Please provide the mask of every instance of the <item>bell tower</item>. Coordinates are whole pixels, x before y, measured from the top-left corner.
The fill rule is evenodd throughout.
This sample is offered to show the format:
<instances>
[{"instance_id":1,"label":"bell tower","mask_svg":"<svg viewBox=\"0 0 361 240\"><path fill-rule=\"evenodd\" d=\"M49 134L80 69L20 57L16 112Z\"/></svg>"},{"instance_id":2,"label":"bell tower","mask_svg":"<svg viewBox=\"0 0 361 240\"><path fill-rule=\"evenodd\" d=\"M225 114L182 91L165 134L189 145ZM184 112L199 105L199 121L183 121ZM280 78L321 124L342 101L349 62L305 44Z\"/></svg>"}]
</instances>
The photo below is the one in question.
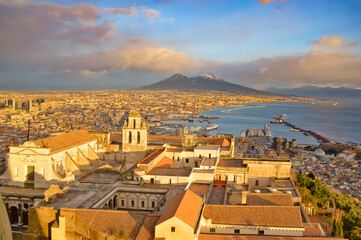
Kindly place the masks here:
<instances>
[{"instance_id":1,"label":"bell tower","mask_svg":"<svg viewBox=\"0 0 361 240\"><path fill-rule=\"evenodd\" d=\"M139 113L135 111L131 111L131 112L128 117L128 118L124 123L122 131L122 151L124 152L141 151L145 151L147 146L147 128L145 122L142 118L142 117Z\"/></svg>"}]
</instances>

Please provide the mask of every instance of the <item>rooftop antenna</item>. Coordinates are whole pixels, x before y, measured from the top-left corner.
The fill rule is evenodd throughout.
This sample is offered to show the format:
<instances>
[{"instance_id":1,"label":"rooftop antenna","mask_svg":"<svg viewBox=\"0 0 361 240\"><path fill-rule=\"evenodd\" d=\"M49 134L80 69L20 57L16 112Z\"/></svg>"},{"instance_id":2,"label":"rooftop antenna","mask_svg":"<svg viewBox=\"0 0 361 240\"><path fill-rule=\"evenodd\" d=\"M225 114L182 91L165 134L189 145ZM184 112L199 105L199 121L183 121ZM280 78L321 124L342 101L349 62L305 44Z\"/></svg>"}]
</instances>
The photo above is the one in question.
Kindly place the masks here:
<instances>
[{"instance_id":1,"label":"rooftop antenna","mask_svg":"<svg viewBox=\"0 0 361 240\"><path fill-rule=\"evenodd\" d=\"M28 123L28 128L27 141L30 141L30 123L31 125L30 120L29 118Z\"/></svg>"}]
</instances>

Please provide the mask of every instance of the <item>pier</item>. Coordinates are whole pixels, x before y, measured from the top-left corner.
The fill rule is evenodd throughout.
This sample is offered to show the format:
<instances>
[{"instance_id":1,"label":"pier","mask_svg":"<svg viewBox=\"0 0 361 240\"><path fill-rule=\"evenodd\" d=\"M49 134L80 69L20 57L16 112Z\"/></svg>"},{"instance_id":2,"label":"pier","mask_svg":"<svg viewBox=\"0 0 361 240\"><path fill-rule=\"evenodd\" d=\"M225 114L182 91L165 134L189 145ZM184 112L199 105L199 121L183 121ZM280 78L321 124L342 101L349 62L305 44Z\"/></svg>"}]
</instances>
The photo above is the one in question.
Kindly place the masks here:
<instances>
[{"instance_id":1,"label":"pier","mask_svg":"<svg viewBox=\"0 0 361 240\"><path fill-rule=\"evenodd\" d=\"M331 142L330 140L323 136L318 133L315 132L310 130L306 130L299 127L282 119L275 117L273 117L281 122L279 123L282 123L294 129L300 130L300 132L301 132L307 136L312 136L316 138L316 139L322 143L327 143Z\"/></svg>"}]
</instances>

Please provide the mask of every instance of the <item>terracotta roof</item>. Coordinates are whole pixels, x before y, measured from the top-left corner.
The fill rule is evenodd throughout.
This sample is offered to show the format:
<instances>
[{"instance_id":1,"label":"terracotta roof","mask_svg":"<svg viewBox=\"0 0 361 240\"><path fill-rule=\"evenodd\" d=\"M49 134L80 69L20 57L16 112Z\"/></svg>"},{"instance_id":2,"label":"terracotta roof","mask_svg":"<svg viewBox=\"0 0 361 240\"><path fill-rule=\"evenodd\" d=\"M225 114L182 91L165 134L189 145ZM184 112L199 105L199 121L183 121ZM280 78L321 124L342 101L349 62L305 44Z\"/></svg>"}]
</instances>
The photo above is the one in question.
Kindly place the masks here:
<instances>
[{"instance_id":1,"label":"terracotta roof","mask_svg":"<svg viewBox=\"0 0 361 240\"><path fill-rule=\"evenodd\" d=\"M214 145L218 145L224 147L226 147L230 146L230 141L225 138L203 137L197 137L196 140L198 142L205 142L212 143Z\"/></svg>"},{"instance_id":2,"label":"terracotta roof","mask_svg":"<svg viewBox=\"0 0 361 240\"><path fill-rule=\"evenodd\" d=\"M324 236L320 229L317 227L307 226L305 227L304 236Z\"/></svg>"},{"instance_id":3,"label":"terracotta roof","mask_svg":"<svg viewBox=\"0 0 361 240\"><path fill-rule=\"evenodd\" d=\"M138 234L136 239L139 240L152 240L154 239L155 231L155 226L160 217L160 215L154 214L149 214L144 220L143 224Z\"/></svg>"},{"instance_id":4,"label":"terracotta roof","mask_svg":"<svg viewBox=\"0 0 361 240\"><path fill-rule=\"evenodd\" d=\"M151 175L168 176L181 176L186 177L190 175L192 171L192 169L184 168L172 168L156 167L158 168L153 168L149 173L148 171L147 175Z\"/></svg>"},{"instance_id":5,"label":"terracotta roof","mask_svg":"<svg viewBox=\"0 0 361 240\"><path fill-rule=\"evenodd\" d=\"M164 157L153 167L170 167L174 162L175 161L171 159L165 156L166 157Z\"/></svg>"},{"instance_id":6,"label":"terracotta roof","mask_svg":"<svg viewBox=\"0 0 361 240\"><path fill-rule=\"evenodd\" d=\"M89 131L83 130L78 130L76 131L75 131L59 135L46 138L33 141L32 142L39 146L43 148L50 148L50 152L53 153L60 151L61 151L74 147L84 144L88 142L96 140L97 139L88 132Z\"/></svg>"},{"instance_id":7,"label":"terracotta roof","mask_svg":"<svg viewBox=\"0 0 361 240\"><path fill-rule=\"evenodd\" d=\"M67 216L67 212L78 216L82 220L91 228L100 232L106 233L110 235L115 231L127 234L131 239L135 239L141 227L143 222L148 214L149 213L143 212L134 212L109 210L93 209L66 209L62 208L60 214L62 216ZM74 221L77 221L75 217Z\"/></svg>"},{"instance_id":8,"label":"terracotta roof","mask_svg":"<svg viewBox=\"0 0 361 240\"><path fill-rule=\"evenodd\" d=\"M160 149L158 149L153 152L149 155L139 162L137 163L140 164L149 164L151 162L166 150L162 148Z\"/></svg>"},{"instance_id":9,"label":"terracotta roof","mask_svg":"<svg viewBox=\"0 0 361 240\"><path fill-rule=\"evenodd\" d=\"M110 137L110 141L111 143L115 142L122 141L122 134L118 134Z\"/></svg>"},{"instance_id":10,"label":"terracotta roof","mask_svg":"<svg viewBox=\"0 0 361 240\"><path fill-rule=\"evenodd\" d=\"M299 207L289 206L248 206L226 205L205 205L203 216L207 219L212 219L212 223L216 224L235 225L262 226L285 227L303 228L301 215Z\"/></svg>"},{"instance_id":11,"label":"terracotta roof","mask_svg":"<svg viewBox=\"0 0 361 240\"><path fill-rule=\"evenodd\" d=\"M247 205L252 206L293 206L292 195L290 194L286 194L280 193L282 194L262 193L249 193L247 196Z\"/></svg>"},{"instance_id":12,"label":"terracotta roof","mask_svg":"<svg viewBox=\"0 0 361 240\"><path fill-rule=\"evenodd\" d=\"M210 240L208 239L217 240L322 240L320 239L326 240L324 239L331 240L343 240L343 238L338 238L326 237L328 238L320 237L298 237L278 236L253 236L247 235L243 236L239 235L233 235L213 234L199 234L198 240Z\"/></svg>"},{"instance_id":13,"label":"terracotta roof","mask_svg":"<svg viewBox=\"0 0 361 240\"><path fill-rule=\"evenodd\" d=\"M207 195L210 187L210 184L203 184L193 183L190 188L190 190L198 195L202 195L202 193L205 197Z\"/></svg>"},{"instance_id":14,"label":"terracotta roof","mask_svg":"<svg viewBox=\"0 0 361 240\"><path fill-rule=\"evenodd\" d=\"M157 135L149 135L147 136L149 140L175 140L182 141L183 137L181 136L173 136Z\"/></svg>"},{"instance_id":15,"label":"terracotta roof","mask_svg":"<svg viewBox=\"0 0 361 240\"><path fill-rule=\"evenodd\" d=\"M181 193L180 193L171 199L158 221L156 225L158 225L167 220L173 217L176 217L193 228L197 227L196 226L200 211L201 211L203 199L193 192L189 190L187 190Z\"/></svg>"}]
</instances>

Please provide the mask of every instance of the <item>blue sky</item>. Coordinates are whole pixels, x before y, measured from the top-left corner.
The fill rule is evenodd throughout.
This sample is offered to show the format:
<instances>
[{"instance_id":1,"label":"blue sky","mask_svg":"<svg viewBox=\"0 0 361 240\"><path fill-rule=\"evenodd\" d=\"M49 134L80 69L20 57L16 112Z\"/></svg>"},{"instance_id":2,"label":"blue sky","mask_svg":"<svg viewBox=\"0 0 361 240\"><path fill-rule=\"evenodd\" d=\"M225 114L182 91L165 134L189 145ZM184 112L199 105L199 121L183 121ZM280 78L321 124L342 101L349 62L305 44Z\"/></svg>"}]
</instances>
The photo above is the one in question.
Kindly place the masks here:
<instances>
[{"instance_id":1,"label":"blue sky","mask_svg":"<svg viewBox=\"0 0 361 240\"><path fill-rule=\"evenodd\" d=\"M0 41L0 68L4 74L0 81L0 90L45 87L49 89L63 88L74 85L80 89L115 88L124 88L135 87L161 80L169 75L180 72L191 75L213 72L228 81L256 88L265 88L276 84L286 87L292 87L309 85L361 87L360 57L361 1L353 0L234 0L209 0L193 1L189 0L117 1L72 1L68 0L48 1L21 1L0 0L0 17L0 34L7 37ZM14 28L24 30L14 34ZM12 18L17 19L16 25L12 22ZM28 18L34 21L25 22Z\"/></svg>"}]
</instances>

